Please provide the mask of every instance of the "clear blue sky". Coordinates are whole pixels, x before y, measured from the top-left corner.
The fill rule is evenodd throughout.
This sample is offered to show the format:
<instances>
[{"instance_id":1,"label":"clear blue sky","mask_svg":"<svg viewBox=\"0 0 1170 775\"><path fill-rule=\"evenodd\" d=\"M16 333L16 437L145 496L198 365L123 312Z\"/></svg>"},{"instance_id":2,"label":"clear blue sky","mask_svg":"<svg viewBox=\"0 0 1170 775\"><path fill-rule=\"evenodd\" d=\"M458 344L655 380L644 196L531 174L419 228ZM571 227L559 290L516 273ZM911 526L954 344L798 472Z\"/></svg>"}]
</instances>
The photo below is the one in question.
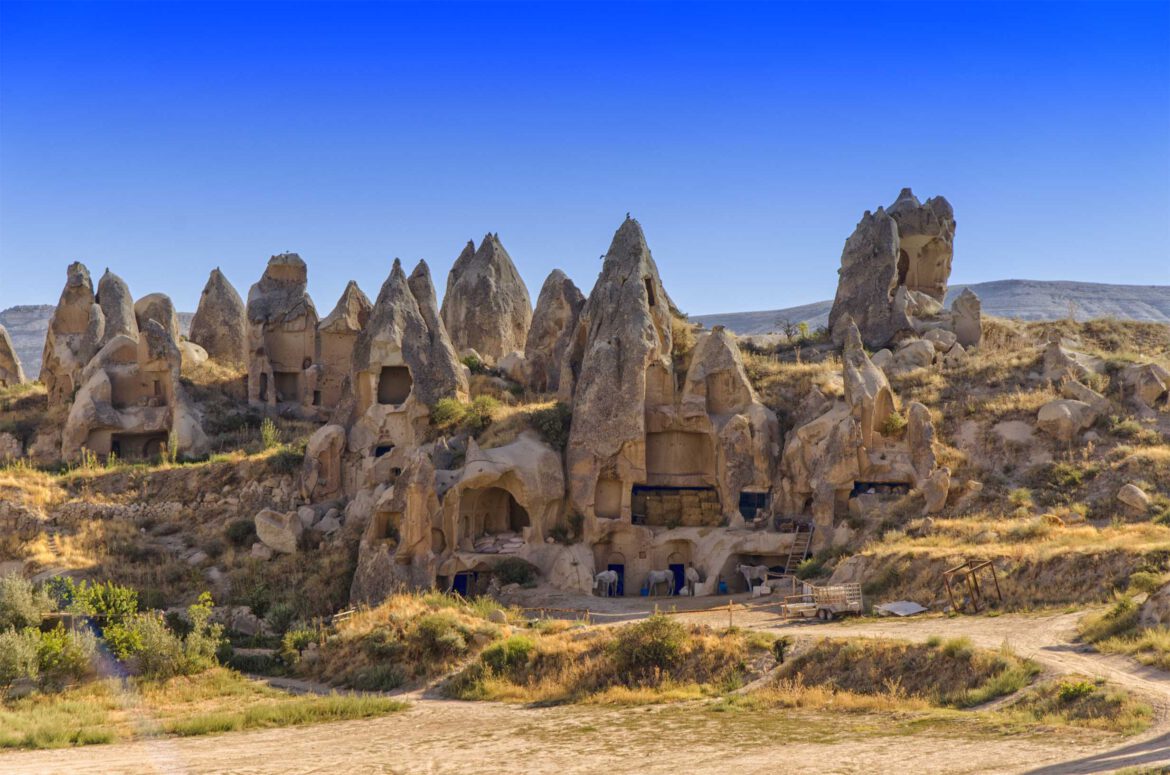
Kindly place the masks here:
<instances>
[{"instance_id":1,"label":"clear blue sky","mask_svg":"<svg viewBox=\"0 0 1170 775\"><path fill-rule=\"evenodd\" d=\"M628 210L641 220L670 294L687 313L777 308L832 297L841 247L864 210L892 202L902 186L951 200L958 220L953 283L1017 277L1170 284L1170 3L964 4L930 3L472 5L318 4L0 4L0 306L57 301L68 261L83 260L96 279L107 265L123 276L136 296L162 290L191 312L211 267L221 266L243 296L272 252L297 251L310 263L310 292L324 315L352 277L373 297L397 255L409 264L426 257L440 289L465 240L498 231L535 297L547 272L561 266L588 294L609 240Z\"/></svg>"}]
</instances>

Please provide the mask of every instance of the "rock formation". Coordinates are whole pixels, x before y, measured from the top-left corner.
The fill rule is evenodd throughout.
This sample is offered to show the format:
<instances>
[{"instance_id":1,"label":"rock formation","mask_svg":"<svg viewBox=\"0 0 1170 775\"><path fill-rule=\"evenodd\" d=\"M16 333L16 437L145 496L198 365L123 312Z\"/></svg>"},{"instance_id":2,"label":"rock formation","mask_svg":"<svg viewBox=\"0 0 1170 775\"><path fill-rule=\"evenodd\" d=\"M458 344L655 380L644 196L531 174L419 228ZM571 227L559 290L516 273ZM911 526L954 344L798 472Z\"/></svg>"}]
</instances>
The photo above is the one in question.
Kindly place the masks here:
<instances>
[{"instance_id":1,"label":"rock formation","mask_svg":"<svg viewBox=\"0 0 1170 775\"><path fill-rule=\"evenodd\" d=\"M952 302L951 311L954 329L959 344L966 348L980 345L982 333L981 310L981 303L978 296L968 288L964 288L961 294Z\"/></svg>"},{"instance_id":2,"label":"rock formation","mask_svg":"<svg viewBox=\"0 0 1170 775\"><path fill-rule=\"evenodd\" d=\"M20 362L17 356L11 339L6 329L0 325L0 386L4 388L23 383L25 378Z\"/></svg>"},{"instance_id":3,"label":"rock formation","mask_svg":"<svg viewBox=\"0 0 1170 775\"><path fill-rule=\"evenodd\" d=\"M564 354L577 327L577 320L585 301L584 296L572 281L560 269L554 269L546 279L540 291L524 348L524 374L527 387L538 392L557 392L560 380L560 371Z\"/></svg>"},{"instance_id":4,"label":"rock formation","mask_svg":"<svg viewBox=\"0 0 1170 775\"><path fill-rule=\"evenodd\" d=\"M441 398L467 395L466 375L434 311L437 306L427 266L420 263L409 281L397 259L353 348L351 389L354 401L354 421L350 430L349 449L366 457L368 464L398 448L399 455L422 441L431 407ZM396 456L387 460L387 466L402 467Z\"/></svg>"},{"instance_id":5,"label":"rock formation","mask_svg":"<svg viewBox=\"0 0 1170 775\"><path fill-rule=\"evenodd\" d=\"M368 298L354 282L350 280L332 312L317 325L320 374L317 380L317 390L320 394L314 397L314 404L325 409L333 409L341 398L345 381L349 378L352 362L353 349L359 334L368 321L372 306Z\"/></svg>"},{"instance_id":6,"label":"rock formation","mask_svg":"<svg viewBox=\"0 0 1170 775\"><path fill-rule=\"evenodd\" d=\"M927 408L913 401L906 407L906 417L898 413L896 399L885 375L866 355L859 330L847 317L842 325L845 332L844 363L844 398L821 416L796 428L786 441L779 472L780 511L786 514L811 516L815 527L814 546L824 546L848 540L849 528L839 524L861 507L859 497L879 490L906 491L914 486L925 491L927 512L940 508L949 487L950 472L937 468L933 450L934 429Z\"/></svg>"},{"instance_id":7,"label":"rock formation","mask_svg":"<svg viewBox=\"0 0 1170 775\"><path fill-rule=\"evenodd\" d=\"M294 252L272 256L261 279L249 291L246 310L248 325L248 392L250 402L274 407L280 404L310 408L314 389L316 344L317 312L307 292L307 268L304 261Z\"/></svg>"},{"instance_id":8,"label":"rock formation","mask_svg":"<svg viewBox=\"0 0 1170 775\"><path fill-rule=\"evenodd\" d=\"M217 268L212 271L202 292L195 314L191 321L188 340L204 348L210 358L226 365L242 367L247 363L247 333L248 329L246 309L242 299L223 273Z\"/></svg>"},{"instance_id":9,"label":"rock formation","mask_svg":"<svg viewBox=\"0 0 1170 775\"><path fill-rule=\"evenodd\" d=\"M109 341L90 361L81 374L81 385L72 403L62 434L61 458L76 461L83 448L102 456L114 454L121 459L148 459L161 457L169 451L184 457L204 455L208 450L208 443L201 427L198 411L187 396L179 379L182 358L174 341L157 321L146 320L136 340L122 334Z\"/></svg>"},{"instance_id":10,"label":"rock formation","mask_svg":"<svg viewBox=\"0 0 1170 775\"><path fill-rule=\"evenodd\" d=\"M161 325L176 345L181 341L178 317L172 301L167 295L160 293L151 293L137 300L134 305L134 314L139 330L143 329L148 321L153 320Z\"/></svg>"},{"instance_id":11,"label":"rock formation","mask_svg":"<svg viewBox=\"0 0 1170 775\"><path fill-rule=\"evenodd\" d=\"M100 345L103 346L116 336L123 335L138 339L139 326L136 318L134 301L128 286L124 280L107 269L99 281L97 288L96 299L102 310L105 321L104 333Z\"/></svg>"},{"instance_id":12,"label":"rock formation","mask_svg":"<svg viewBox=\"0 0 1170 775\"><path fill-rule=\"evenodd\" d=\"M449 274L441 314L448 333L457 351L472 347L492 364L510 352L524 350L532 314L532 305L525 284L496 235L490 233L485 236L478 249L470 241L455 262Z\"/></svg>"},{"instance_id":13,"label":"rock formation","mask_svg":"<svg viewBox=\"0 0 1170 775\"><path fill-rule=\"evenodd\" d=\"M940 315L951 269L955 223L952 209L944 197L935 197L922 204L907 187L888 210L866 211L843 250L837 292L829 318L829 328L835 343L843 344L846 333L845 317L849 317L858 328L865 346L879 349L900 337L935 327L951 327L951 322ZM964 336L971 339L969 321Z\"/></svg>"},{"instance_id":14,"label":"rock formation","mask_svg":"<svg viewBox=\"0 0 1170 775\"><path fill-rule=\"evenodd\" d=\"M68 405L76 389L80 387L81 371L98 350L104 336L105 320L101 307L97 304L89 272L83 264L75 262L67 268L67 282L49 324L42 360L42 367L39 379L46 387L49 407Z\"/></svg>"}]
</instances>

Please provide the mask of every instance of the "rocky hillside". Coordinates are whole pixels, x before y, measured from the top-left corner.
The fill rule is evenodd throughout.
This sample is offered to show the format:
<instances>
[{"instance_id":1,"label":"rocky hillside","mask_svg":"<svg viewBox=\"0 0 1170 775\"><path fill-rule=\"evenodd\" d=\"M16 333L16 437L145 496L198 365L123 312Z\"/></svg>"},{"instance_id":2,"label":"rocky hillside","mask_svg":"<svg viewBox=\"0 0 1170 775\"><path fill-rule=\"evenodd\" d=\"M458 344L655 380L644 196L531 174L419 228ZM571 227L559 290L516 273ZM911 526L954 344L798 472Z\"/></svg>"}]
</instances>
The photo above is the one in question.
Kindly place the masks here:
<instances>
[{"instance_id":1,"label":"rocky hillside","mask_svg":"<svg viewBox=\"0 0 1170 775\"><path fill-rule=\"evenodd\" d=\"M1170 286L1162 285L1141 286L1059 281L1004 280L969 285L954 285L947 291L947 306L965 288L969 288L980 297L984 315L1032 321L1068 319L1071 309L1078 321L1101 318L1145 322L1170 322ZM805 321L812 330L826 325L832 304L832 299L805 305L775 310L699 315L692 318L708 327L721 324L740 335L756 335L779 331L785 321L797 324Z\"/></svg>"},{"instance_id":2,"label":"rocky hillside","mask_svg":"<svg viewBox=\"0 0 1170 775\"><path fill-rule=\"evenodd\" d=\"M0 325L4 326L10 334L26 375L31 379L35 379L40 372L42 352L48 325L54 309L54 305L20 305L0 311ZM181 330L183 334L187 333L193 313L178 313Z\"/></svg>"}]
</instances>

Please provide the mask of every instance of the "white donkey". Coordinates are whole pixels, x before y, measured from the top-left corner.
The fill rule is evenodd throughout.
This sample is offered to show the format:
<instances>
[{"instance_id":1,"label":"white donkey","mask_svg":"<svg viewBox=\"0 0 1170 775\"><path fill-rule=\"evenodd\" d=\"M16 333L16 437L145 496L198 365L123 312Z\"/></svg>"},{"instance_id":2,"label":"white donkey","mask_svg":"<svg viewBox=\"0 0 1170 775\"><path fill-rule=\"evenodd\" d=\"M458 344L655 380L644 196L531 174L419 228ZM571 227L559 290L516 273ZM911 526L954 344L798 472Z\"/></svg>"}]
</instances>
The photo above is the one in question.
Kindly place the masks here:
<instances>
[{"instance_id":1,"label":"white donkey","mask_svg":"<svg viewBox=\"0 0 1170 775\"><path fill-rule=\"evenodd\" d=\"M696 595L696 586L700 581L700 575L696 569L691 565L687 565L685 569L684 578L684 586L690 596Z\"/></svg>"},{"instance_id":2,"label":"white donkey","mask_svg":"<svg viewBox=\"0 0 1170 775\"><path fill-rule=\"evenodd\" d=\"M673 570L668 569L666 570L651 570L647 577L647 583L649 594L653 596L658 585L663 583L667 584L667 596L674 595L676 583L676 578Z\"/></svg>"},{"instance_id":3,"label":"white donkey","mask_svg":"<svg viewBox=\"0 0 1170 775\"><path fill-rule=\"evenodd\" d=\"M736 566L736 572L742 574L746 581L749 590L753 589L757 585L752 582L757 579L762 583L766 582L769 569L767 565L756 565L754 566L741 564Z\"/></svg>"},{"instance_id":4,"label":"white donkey","mask_svg":"<svg viewBox=\"0 0 1170 775\"><path fill-rule=\"evenodd\" d=\"M596 574L594 586L595 589L599 587L602 589L603 596L608 597L616 595L619 578L618 573L613 570L606 570Z\"/></svg>"}]
</instances>

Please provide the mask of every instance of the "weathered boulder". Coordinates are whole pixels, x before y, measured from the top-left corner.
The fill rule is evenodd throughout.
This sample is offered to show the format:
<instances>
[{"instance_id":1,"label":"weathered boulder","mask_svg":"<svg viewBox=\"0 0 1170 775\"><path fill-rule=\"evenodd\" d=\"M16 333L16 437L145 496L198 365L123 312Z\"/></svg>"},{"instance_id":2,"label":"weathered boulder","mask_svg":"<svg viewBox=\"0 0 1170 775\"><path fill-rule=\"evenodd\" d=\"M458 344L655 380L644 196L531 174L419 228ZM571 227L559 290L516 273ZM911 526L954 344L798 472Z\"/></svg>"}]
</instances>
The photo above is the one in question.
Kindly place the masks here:
<instances>
[{"instance_id":1,"label":"weathered boulder","mask_svg":"<svg viewBox=\"0 0 1170 775\"><path fill-rule=\"evenodd\" d=\"M935 433L930 411L920 402L910 402L907 407L906 443L908 447L916 481L921 482L929 478L935 470L936 458L933 448ZM949 484L949 471L946 479Z\"/></svg>"},{"instance_id":2,"label":"weathered boulder","mask_svg":"<svg viewBox=\"0 0 1170 775\"><path fill-rule=\"evenodd\" d=\"M281 513L266 507L255 516L254 522L257 535L261 542L274 551L289 554L296 554L304 528L296 512Z\"/></svg>"},{"instance_id":3,"label":"weathered boulder","mask_svg":"<svg viewBox=\"0 0 1170 775\"><path fill-rule=\"evenodd\" d=\"M103 346L116 336L125 335L137 340L139 328L135 313L134 301L128 286L124 280L107 269L99 281L96 294L96 300L102 310L105 321L104 332L100 345Z\"/></svg>"},{"instance_id":4,"label":"weathered boulder","mask_svg":"<svg viewBox=\"0 0 1170 775\"><path fill-rule=\"evenodd\" d=\"M151 293L137 300L134 304L134 315L139 329L144 328L147 321L153 320L159 323L176 344L180 341L180 329L177 315L172 300L164 293Z\"/></svg>"},{"instance_id":5,"label":"weathered boulder","mask_svg":"<svg viewBox=\"0 0 1170 775\"><path fill-rule=\"evenodd\" d=\"M953 347L957 340L956 334L945 329L939 328L929 329L922 337L922 340L931 343L936 351L943 353L947 352Z\"/></svg>"},{"instance_id":6,"label":"weathered boulder","mask_svg":"<svg viewBox=\"0 0 1170 775\"><path fill-rule=\"evenodd\" d=\"M1170 584L1166 584L1158 590L1150 594L1140 610L1138 620L1139 626L1148 628L1155 627L1164 627L1170 625Z\"/></svg>"},{"instance_id":7,"label":"weathered boulder","mask_svg":"<svg viewBox=\"0 0 1170 775\"><path fill-rule=\"evenodd\" d=\"M936 356L936 347L929 341L918 339L907 341L897 349L894 355L894 371L903 373L931 366Z\"/></svg>"},{"instance_id":8,"label":"weathered boulder","mask_svg":"<svg viewBox=\"0 0 1170 775\"><path fill-rule=\"evenodd\" d=\"M829 327L834 343L843 344L847 326L842 323L846 317L853 318L867 347L880 348L891 342L901 333L915 330L914 317L932 318L940 312L951 269L955 228L953 210L943 197L935 197L922 204L906 187L888 210L866 211L843 250L837 291L829 318Z\"/></svg>"},{"instance_id":9,"label":"weathered boulder","mask_svg":"<svg viewBox=\"0 0 1170 775\"><path fill-rule=\"evenodd\" d=\"M1153 410L1170 402L1170 373L1158 364L1149 363L1126 366L1120 373L1120 378L1126 394L1140 410Z\"/></svg>"},{"instance_id":10,"label":"weathered boulder","mask_svg":"<svg viewBox=\"0 0 1170 775\"><path fill-rule=\"evenodd\" d=\"M561 364L575 330L578 317L585 302L584 296L574 283L560 269L555 269L547 277L541 289L528 333L524 353L525 360L526 382L531 389L538 392L555 392L559 389Z\"/></svg>"},{"instance_id":11,"label":"weathered boulder","mask_svg":"<svg viewBox=\"0 0 1170 775\"><path fill-rule=\"evenodd\" d=\"M57 306L51 318L43 352L41 373L39 379L46 387L49 407L67 405L80 385L81 371L99 349L104 336L105 320L101 307L97 304L89 272L83 264L75 262L67 268L67 281Z\"/></svg>"},{"instance_id":12,"label":"weathered boulder","mask_svg":"<svg viewBox=\"0 0 1170 775\"><path fill-rule=\"evenodd\" d=\"M936 468L933 473L922 482L921 491L925 500L923 515L938 514L945 506L949 492L951 480L951 473L947 466Z\"/></svg>"},{"instance_id":13,"label":"weathered boulder","mask_svg":"<svg viewBox=\"0 0 1170 775\"><path fill-rule=\"evenodd\" d=\"M1093 374L1104 373L1104 363L1099 358L1065 348L1059 340L1053 340L1048 343L1045 350L1043 361L1043 377L1054 382L1058 382L1063 379L1070 376L1075 379L1083 379Z\"/></svg>"},{"instance_id":14,"label":"weathered boulder","mask_svg":"<svg viewBox=\"0 0 1170 775\"><path fill-rule=\"evenodd\" d=\"M497 366L498 371L502 373L509 379L522 385L526 383L526 362L523 354L514 351L507 354L498 361Z\"/></svg>"},{"instance_id":15,"label":"weathered boulder","mask_svg":"<svg viewBox=\"0 0 1170 775\"><path fill-rule=\"evenodd\" d=\"M1128 507L1140 513L1145 513L1149 508L1151 501L1149 497L1143 490L1133 483L1127 483L1118 490L1117 497L1118 501Z\"/></svg>"},{"instance_id":16,"label":"weathered boulder","mask_svg":"<svg viewBox=\"0 0 1170 775\"><path fill-rule=\"evenodd\" d=\"M0 325L0 387L8 387L13 385L22 384L25 380L25 376L10 336L4 326Z\"/></svg>"},{"instance_id":17,"label":"weathered boulder","mask_svg":"<svg viewBox=\"0 0 1170 775\"><path fill-rule=\"evenodd\" d=\"M247 319L245 305L239 294L218 267L212 271L204 288L190 326L189 340L204 348L210 358L227 365L242 367L247 363Z\"/></svg>"},{"instance_id":18,"label":"weathered boulder","mask_svg":"<svg viewBox=\"0 0 1170 775\"><path fill-rule=\"evenodd\" d=\"M982 335L981 314L981 302L978 296L967 287L961 292L951 304L952 325L959 344L966 348L975 347L980 344Z\"/></svg>"},{"instance_id":19,"label":"weathered boulder","mask_svg":"<svg viewBox=\"0 0 1170 775\"><path fill-rule=\"evenodd\" d=\"M23 447L19 439L11 433L3 432L0 435L0 464L10 462L23 457Z\"/></svg>"},{"instance_id":20,"label":"weathered boulder","mask_svg":"<svg viewBox=\"0 0 1170 775\"><path fill-rule=\"evenodd\" d=\"M1090 405L1082 401L1070 399L1057 399L1042 405L1037 416L1037 427L1060 442L1071 442L1080 431L1088 429L1097 420L1097 414Z\"/></svg>"},{"instance_id":21,"label":"weathered boulder","mask_svg":"<svg viewBox=\"0 0 1170 775\"><path fill-rule=\"evenodd\" d=\"M342 425L330 424L317 429L310 437L307 443L300 484L300 492L303 499L310 502L316 502L336 497L342 493L343 485L342 455L346 445L346 430Z\"/></svg>"},{"instance_id":22,"label":"weathered boulder","mask_svg":"<svg viewBox=\"0 0 1170 775\"><path fill-rule=\"evenodd\" d=\"M1066 378L1061 384L1061 393L1066 398L1081 401L1090 405L1098 415L1108 412L1110 408L1110 401L1101 394L1072 378Z\"/></svg>"},{"instance_id":23,"label":"weathered boulder","mask_svg":"<svg viewBox=\"0 0 1170 775\"><path fill-rule=\"evenodd\" d=\"M470 241L451 268L441 309L441 316L456 350L472 347L493 364L509 352L524 350L532 315L532 306L526 286L496 234L488 233L477 250Z\"/></svg>"}]
</instances>

